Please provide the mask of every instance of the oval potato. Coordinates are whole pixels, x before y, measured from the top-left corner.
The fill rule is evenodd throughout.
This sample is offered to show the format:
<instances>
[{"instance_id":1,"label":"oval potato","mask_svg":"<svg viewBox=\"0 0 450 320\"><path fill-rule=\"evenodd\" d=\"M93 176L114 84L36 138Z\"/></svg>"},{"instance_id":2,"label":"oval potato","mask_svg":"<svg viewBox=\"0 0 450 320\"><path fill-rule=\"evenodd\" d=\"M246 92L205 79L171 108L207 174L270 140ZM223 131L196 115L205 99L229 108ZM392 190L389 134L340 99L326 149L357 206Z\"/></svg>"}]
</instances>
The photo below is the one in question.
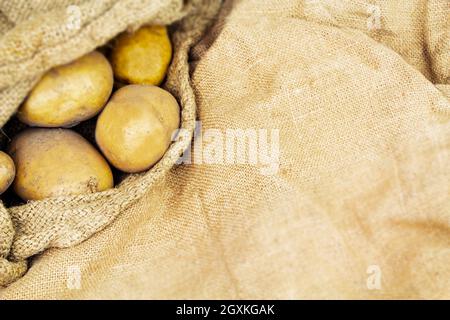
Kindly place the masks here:
<instances>
[{"instance_id":1,"label":"oval potato","mask_svg":"<svg viewBox=\"0 0 450 320\"><path fill-rule=\"evenodd\" d=\"M15 176L15 166L13 160L5 153L1 151L0 152L0 194L1 194L6 191L13 181Z\"/></svg>"},{"instance_id":2,"label":"oval potato","mask_svg":"<svg viewBox=\"0 0 450 320\"><path fill-rule=\"evenodd\" d=\"M23 200L35 200L66 195L73 195L91 193L108 189L113 187L113 176L109 165L99 152L80 135L69 129L54 129L32 128L26 130L14 137L7 151L13 159L16 166L16 177L13 183L14 190Z\"/></svg>"},{"instance_id":3,"label":"oval potato","mask_svg":"<svg viewBox=\"0 0 450 320\"><path fill-rule=\"evenodd\" d=\"M113 85L113 74L112 69L108 61L101 53L94 51L68 64L56 67L46 73L33 89L24 103L19 109L17 116L23 122L31 126L48 127L69 127L75 125L81 121L88 119L99 113L106 103L112 91Z\"/></svg>"},{"instance_id":4,"label":"oval potato","mask_svg":"<svg viewBox=\"0 0 450 320\"><path fill-rule=\"evenodd\" d=\"M171 142L172 135L179 126L180 119L179 115L180 111L177 101L170 93L156 86L140 85L128 85L118 90L113 96L98 118L95 135L98 146L113 166L125 172L139 172L147 169L154 165L164 154Z\"/></svg>"},{"instance_id":5,"label":"oval potato","mask_svg":"<svg viewBox=\"0 0 450 320\"><path fill-rule=\"evenodd\" d=\"M172 57L172 47L166 26L143 26L134 33L123 33L118 37L112 50L111 59L115 77L121 81L131 84L139 84L160 85L164 79Z\"/></svg>"}]
</instances>

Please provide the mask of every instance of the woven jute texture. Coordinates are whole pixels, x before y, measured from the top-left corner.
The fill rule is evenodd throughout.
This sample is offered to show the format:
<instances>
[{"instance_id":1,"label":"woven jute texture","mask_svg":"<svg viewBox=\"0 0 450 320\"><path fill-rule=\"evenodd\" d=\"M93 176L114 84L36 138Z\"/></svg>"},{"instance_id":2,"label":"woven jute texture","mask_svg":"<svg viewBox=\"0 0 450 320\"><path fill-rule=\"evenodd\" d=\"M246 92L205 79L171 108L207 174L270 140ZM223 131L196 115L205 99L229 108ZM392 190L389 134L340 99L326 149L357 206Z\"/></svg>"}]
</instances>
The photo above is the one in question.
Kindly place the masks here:
<instances>
[{"instance_id":1,"label":"woven jute texture","mask_svg":"<svg viewBox=\"0 0 450 320\"><path fill-rule=\"evenodd\" d=\"M398 0L310 0L228 0L223 5L219 17L191 53L192 82L197 102L198 130L189 163L178 164L141 198L126 208L109 226L78 245L65 249L52 248L33 258L27 275L0 291L2 299L173 298L262 298L304 299L309 298L450 298L450 103L447 96L449 91L449 2L445 0ZM227 131L248 130L258 136L257 162L230 163L225 160ZM279 158L266 156L279 149Z\"/></svg>"},{"instance_id":2,"label":"woven jute texture","mask_svg":"<svg viewBox=\"0 0 450 320\"><path fill-rule=\"evenodd\" d=\"M174 55L165 86L180 102L182 109L181 130L163 158L146 173L130 175L115 188L102 193L48 199L6 209L2 204L0 208L0 285L7 285L25 272L27 268L26 259L50 247L68 247L83 241L106 226L120 213L141 197L172 167L191 141L195 123L195 97L190 84L188 60L189 49L197 41L220 7L220 1L200 0L185 1L177 0L138 1L130 0L118 1L0 1L0 9L6 21L0 41L0 125L4 124L14 113L22 100L42 74L54 66L66 63L104 44L124 30L133 30L144 24L170 25L178 22L177 29L173 36Z\"/></svg>"}]
</instances>

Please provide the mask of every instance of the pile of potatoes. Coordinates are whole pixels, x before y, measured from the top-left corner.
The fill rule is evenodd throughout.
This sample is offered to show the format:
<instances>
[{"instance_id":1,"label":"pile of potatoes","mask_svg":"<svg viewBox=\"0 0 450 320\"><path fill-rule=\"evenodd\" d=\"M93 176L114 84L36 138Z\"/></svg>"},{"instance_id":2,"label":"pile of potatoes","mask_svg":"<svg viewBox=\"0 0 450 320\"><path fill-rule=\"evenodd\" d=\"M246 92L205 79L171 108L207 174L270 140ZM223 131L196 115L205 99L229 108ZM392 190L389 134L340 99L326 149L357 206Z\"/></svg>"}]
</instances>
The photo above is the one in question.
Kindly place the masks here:
<instances>
[{"instance_id":1,"label":"pile of potatoes","mask_svg":"<svg viewBox=\"0 0 450 320\"><path fill-rule=\"evenodd\" d=\"M106 190L114 186L113 175L110 165L123 172L130 173L140 172L149 169L164 155L180 123L180 108L175 98L168 92L158 87L163 82L172 57L172 48L167 28L159 26L145 26L133 33L124 33L114 40L108 58L98 51L92 52L66 65L59 66L46 73L32 90L17 112L17 118L28 127L12 138L5 152L0 151L0 194L12 184L15 193L24 200L36 200L58 196L84 194ZM77 132L77 125L96 116L95 139L97 147ZM114 86L120 88L113 93Z\"/></svg>"}]
</instances>

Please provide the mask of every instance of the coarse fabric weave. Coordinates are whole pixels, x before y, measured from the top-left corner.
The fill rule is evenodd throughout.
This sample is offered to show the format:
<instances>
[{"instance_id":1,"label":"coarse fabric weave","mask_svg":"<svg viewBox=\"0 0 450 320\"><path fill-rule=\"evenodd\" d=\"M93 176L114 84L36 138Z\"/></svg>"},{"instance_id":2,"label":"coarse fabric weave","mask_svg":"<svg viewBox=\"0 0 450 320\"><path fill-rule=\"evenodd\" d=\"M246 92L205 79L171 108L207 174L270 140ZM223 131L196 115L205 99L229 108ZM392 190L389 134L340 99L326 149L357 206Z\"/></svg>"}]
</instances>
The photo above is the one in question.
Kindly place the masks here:
<instances>
[{"instance_id":1,"label":"coarse fabric weave","mask_svg":"<svg viewBox=\"0 0 450 320\"><path fill-rule=\"evenodd\" d=\"M346 0L228 0L223 4L219 17L191 52L191 79L197 103L198 129L192 151L138 200L126 207L109 226L78 245L65 249L50 249L32 259L29 271L21 278L0 291L0 298L59 299L117 298L262 299L354 298L361 299L450 299L450 49L450 3L446 0ZM232 163L226 159L228 134L239 131L258 138L256 159ZM42 210L42 217L52 211Z\"/></svg>"}]
</instances>

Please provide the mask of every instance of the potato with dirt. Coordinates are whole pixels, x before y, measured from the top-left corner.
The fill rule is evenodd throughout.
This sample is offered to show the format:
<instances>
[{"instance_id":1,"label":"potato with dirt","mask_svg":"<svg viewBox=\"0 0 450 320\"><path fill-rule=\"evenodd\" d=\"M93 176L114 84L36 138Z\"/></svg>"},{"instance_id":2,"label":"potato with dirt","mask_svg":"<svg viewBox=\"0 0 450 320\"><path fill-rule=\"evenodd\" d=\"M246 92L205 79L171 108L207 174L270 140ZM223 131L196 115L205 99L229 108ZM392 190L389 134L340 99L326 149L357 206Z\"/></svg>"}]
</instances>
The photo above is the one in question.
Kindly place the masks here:
<instances>
[{"instance_id":1,"label":"potato with dirt","mask_svg":"<svg viewBox=\"0 0 450 320\"><path fill-rule=\"evenodd\" d=\"M99 51L94 51L68 64L56 67L52 69L44 75L32 90L28 97L19 109L17 116L23 122L31 126L42 127L71 127L98 114L106 103L112 91L113 85L113 74L111 66L106 58Z\"/></svg>"},{"instance_id":2,"label":"potato with dirt","mask_svg":"<svg viewBox=\"0 0 450 320\"><path fill-rule=\"evenodd\" d=\"M112 165L122 171L130 173L143 171L148 169L161 159L172 141L172 135L176 133L180 122L180 108L175 98L167 91L155 86L143 85L129 85L120 89L115 93L98 118L95 135L96 141L102 152Z\"/></svg>"},{"instance_id":3,"label":"potato with dirt","mask_svg":"<svg viewBox=\"0 0 450 320\"><path fill-rule=\"evenodd\" d=\"M14 161L16 168L16 177L13 183L14 192L24 200L38 200L51 197L86 194L103 191L113 187L113 175L107 162L97 150L79 134L69 129L50 128L30 128L15 136L8 148L8 152Z\"/></svg>"}]
</instances>

